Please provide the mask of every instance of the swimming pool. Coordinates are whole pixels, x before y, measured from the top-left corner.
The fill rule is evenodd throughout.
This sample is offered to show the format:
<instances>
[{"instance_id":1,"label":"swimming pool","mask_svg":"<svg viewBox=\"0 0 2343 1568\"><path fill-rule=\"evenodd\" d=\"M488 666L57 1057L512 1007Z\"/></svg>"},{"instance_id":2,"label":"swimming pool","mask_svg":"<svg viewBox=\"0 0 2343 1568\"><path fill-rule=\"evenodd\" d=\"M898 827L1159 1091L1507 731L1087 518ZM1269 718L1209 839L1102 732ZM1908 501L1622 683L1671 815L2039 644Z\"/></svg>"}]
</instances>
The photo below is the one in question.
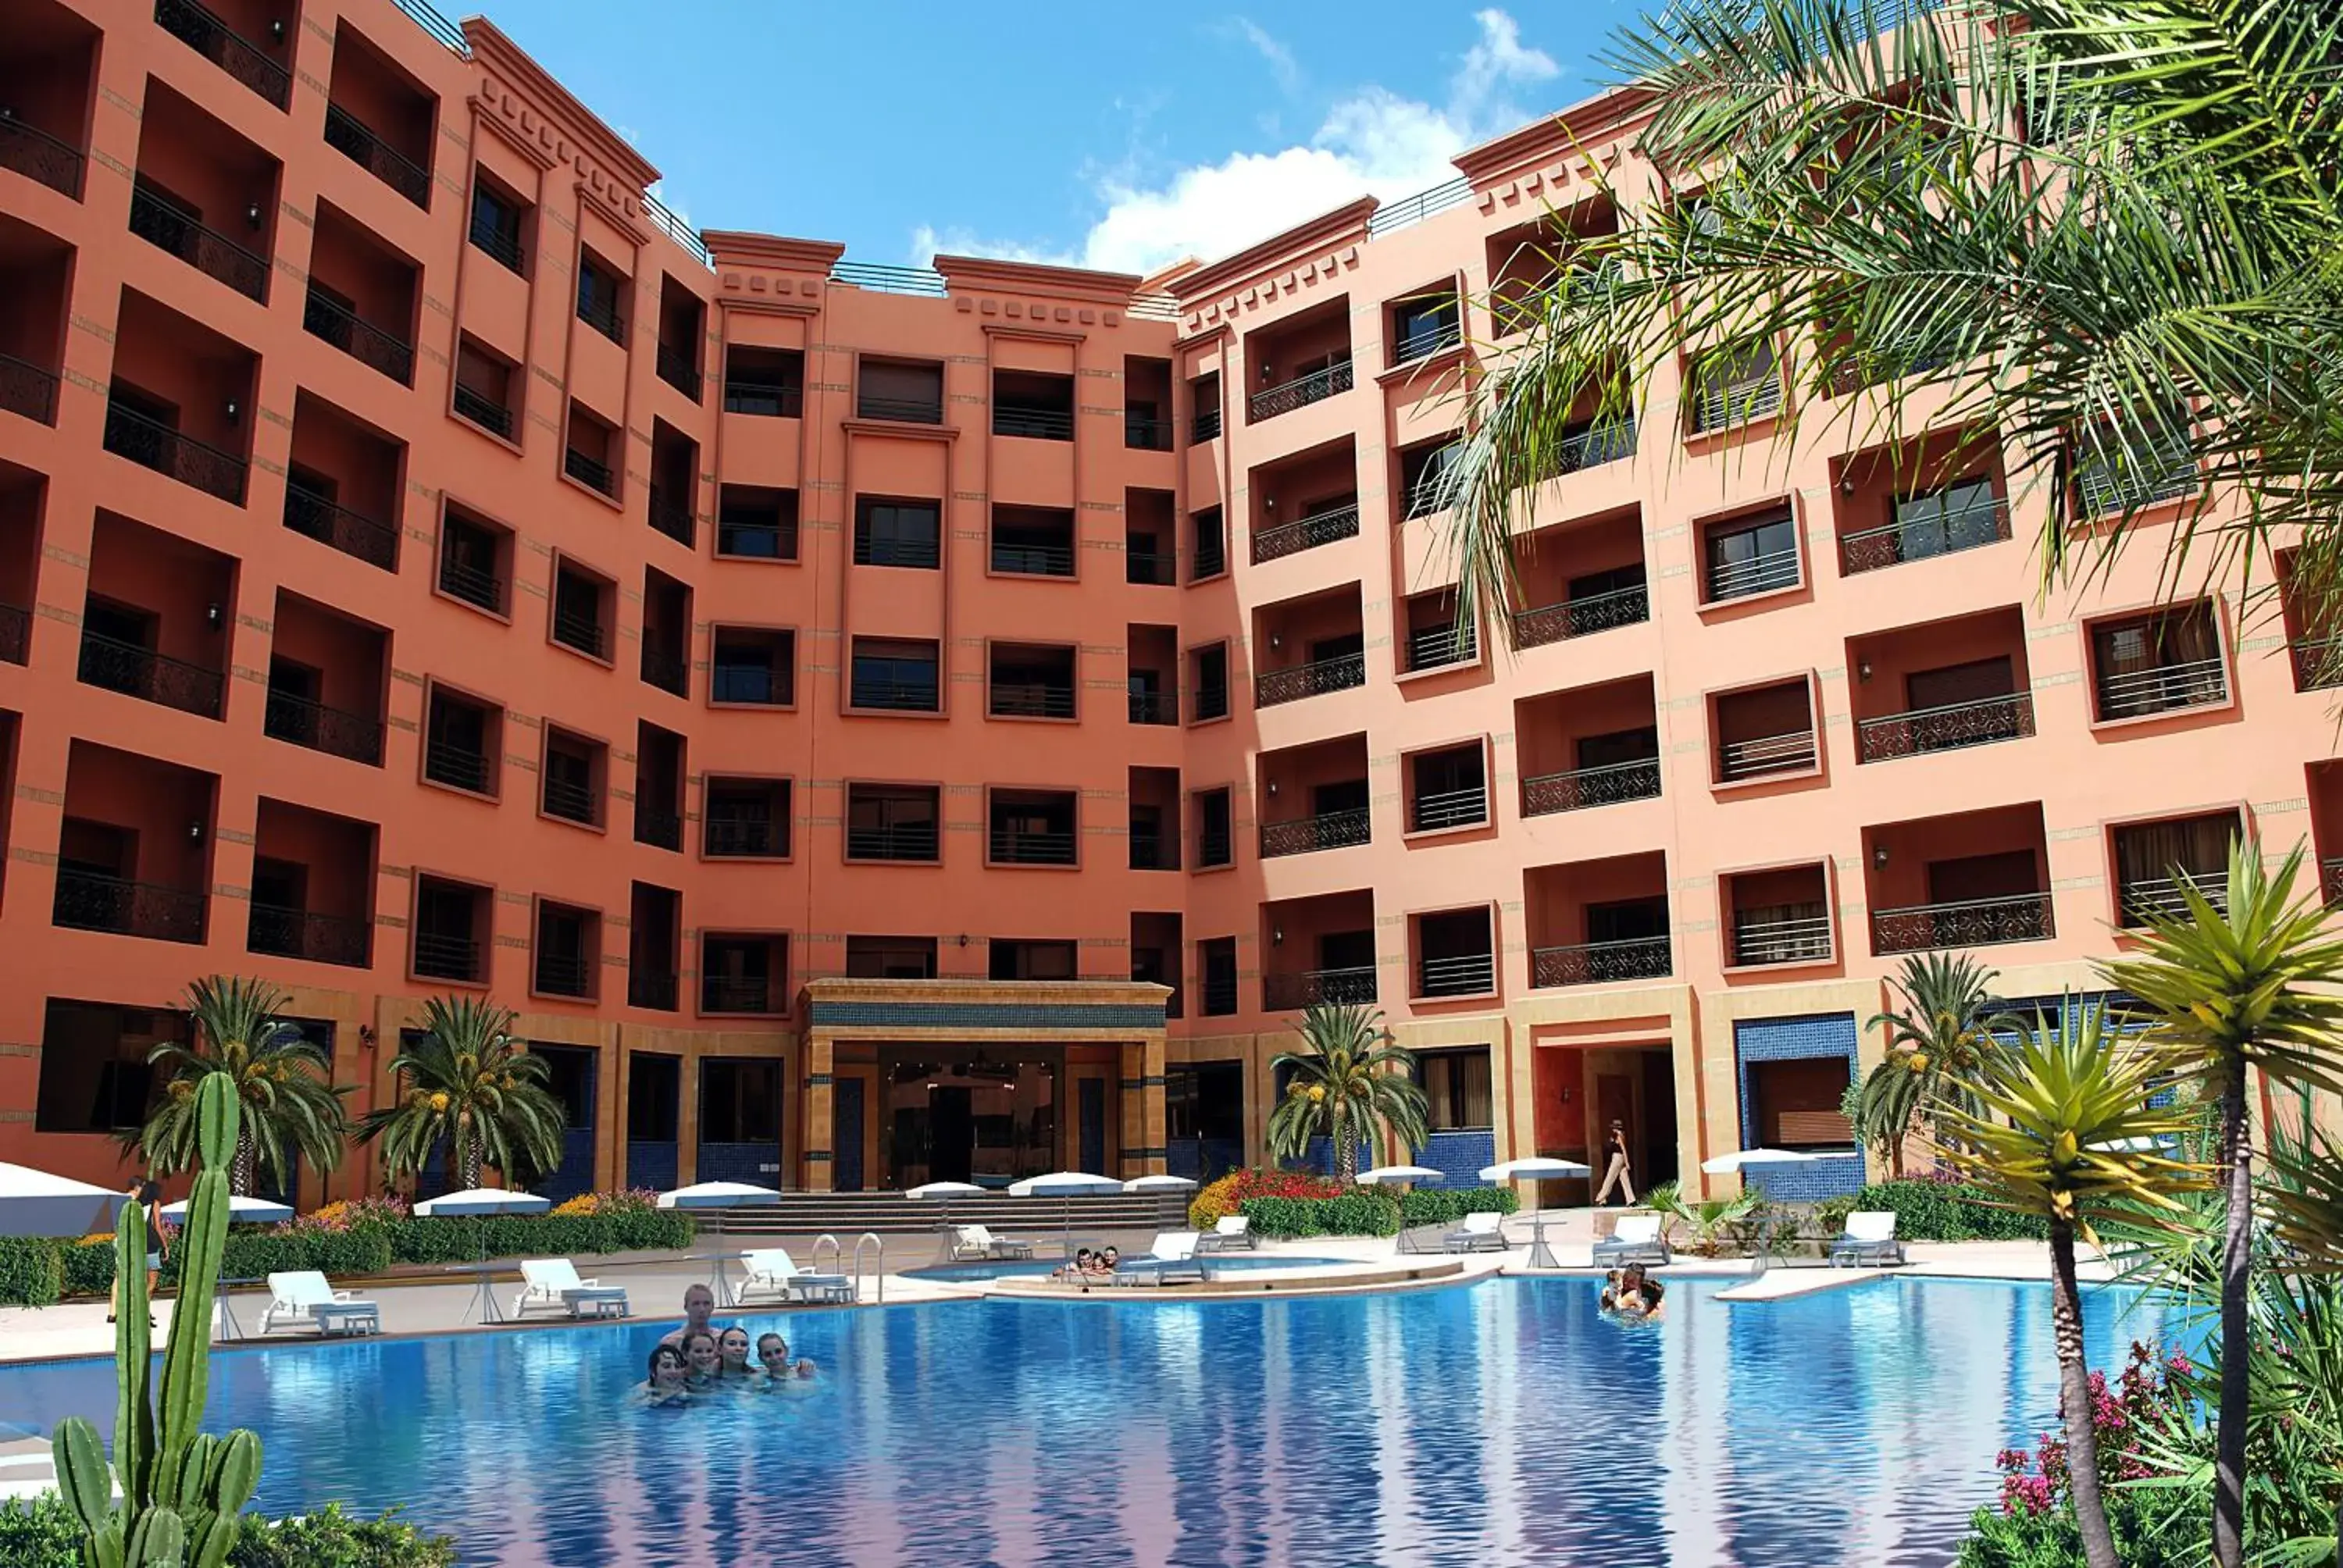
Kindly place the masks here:
<instances>
[{"instance_id":1,"label":"swimming pool","mask_svg":"<svg viewBox=\"0 0 2343 1568\"><path fill-rule=\"evenodd\" d=\"M1064 1265L1062 1256L1026 1260L991 1260L935 1265L909 1271L910 1277L948 1282L972 1282L1001 1278L1046 1276ZM1235 1254L1215 1253L1202 1261L1212 1275L1264 1269L1285 1269L1340 1266L1360 1262L1357 1259L1297 1257L1286 1254Z\"/></svg>"},{"instance_id":2,"label":"swimming pool","mask_svg":"<svg viewBox=\"0 0 2343 1568\"><path fill-rule=\"evenodd\" d=\"M414 1519L461 1536L470 1562L545 1565L789 1563L1565 1564L1928 1568L1948 1563L1967 1511L1994 1493L1993 1453L2042 1427L2056 1408L2046 1288L1883 1279L1802 1299L1736 1305L1714 1302L1711 1283L1679 1281L1663 1323L1624 1328L1598 1314L1593 1281L1502 1281L1395 1294L1128 1305L1004 1301L791 1314L777 1324L825 1370L814 1397L658 1411L622 1403L663 1323L230 1352L216 1358L211 1416L257 1429L267 1449L259 1505L281 1513L338 1498L369 1509L404 1503ZM84 1362L0 1371L0 1420L43 1427L73 1412L111 1420L111 1366ZM2088 1354L2100 1366L2161 1325L2135 1295L2091 1292Z\"/></svg>"}]
</instances>

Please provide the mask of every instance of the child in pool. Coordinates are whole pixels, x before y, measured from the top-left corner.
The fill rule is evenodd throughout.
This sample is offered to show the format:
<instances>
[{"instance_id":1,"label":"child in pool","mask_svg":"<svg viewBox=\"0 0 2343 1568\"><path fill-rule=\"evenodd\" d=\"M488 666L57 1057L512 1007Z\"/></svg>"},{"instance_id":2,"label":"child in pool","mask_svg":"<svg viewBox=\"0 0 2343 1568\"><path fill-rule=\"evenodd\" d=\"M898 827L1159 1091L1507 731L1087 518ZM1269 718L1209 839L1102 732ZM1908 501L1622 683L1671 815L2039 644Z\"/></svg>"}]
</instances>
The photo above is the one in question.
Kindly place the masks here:
<instances>
[{"instance_id":1,"label":"child in pool","mask_svg":"<svg viewBox=\"0 0 2343 1568\"><path fill-rule=\"evenodd\" d=\"M690 1393L687 1385L688 1369L683 1352L673 1345L661 1342L653 1347L649 1358L645 1382L633 1392L635 1402L645 1406L690 1403Z\"/></svg>"},{"instance_id":2,"label":"child in pool","mask_svg":"<svg viewBox=\"0 0 2343 1568\"><path fill-rule=\"evenodd\" d=\"M717 1386L721 1373L721 1356L717 1335L708 1331L693 1331L686 1335L681 1348L687 1369L687 1387L694 1391L709 1390Z\"/></svg>"},{"instance_id":3,"label":"child in pool","mask_svg":"<svg viewBox=\"0 0 2343 1568\"><path fill-rule=\"evenodd\" d=\"M809 1391L816 1373L815 1364L809 1359L791 1360L786 1341L777 1332L767 1332L757 1341L757 1353L762 1371L757 1387L759 1392L769 1393L790 1393Z\"/></svg>"}]
</instances>

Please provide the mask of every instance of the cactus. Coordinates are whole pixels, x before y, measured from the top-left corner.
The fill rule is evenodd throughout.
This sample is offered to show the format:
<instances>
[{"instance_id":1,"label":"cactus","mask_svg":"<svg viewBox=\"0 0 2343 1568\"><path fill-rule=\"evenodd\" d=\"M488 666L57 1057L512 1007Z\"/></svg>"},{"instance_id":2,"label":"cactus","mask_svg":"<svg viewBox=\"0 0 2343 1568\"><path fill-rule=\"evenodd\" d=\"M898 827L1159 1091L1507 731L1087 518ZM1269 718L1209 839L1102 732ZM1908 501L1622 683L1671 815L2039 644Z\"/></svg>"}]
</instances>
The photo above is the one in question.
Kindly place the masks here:
<instances>
[{"instance_id":1,"label":"cactus","mask_svg":"<svg viewBox=\"0 0 2343 1568\"><path fill-rule=\"evenodd\" d=\"M61 1422L52 1444L60 1490L84 1532L83 1556L87 1568L221 1568L257 1483L262 1457L258 1438L245 1429L218 1439L199 1431L207 1392L210 1322L228 1218L229 1170L237 1146L239 1107L226 1079L212 1074L197 1089L202 1171L195 1181L179 1252L182 1282L157 1389L150 1387L145 1260L147 1249L145 1218L136 1205L125 1205L116 1231L116 1278L122 1282L116 1345L119 1401L111 1467L93 1423L78 1416Z\"/></svg>"}]
</instances>

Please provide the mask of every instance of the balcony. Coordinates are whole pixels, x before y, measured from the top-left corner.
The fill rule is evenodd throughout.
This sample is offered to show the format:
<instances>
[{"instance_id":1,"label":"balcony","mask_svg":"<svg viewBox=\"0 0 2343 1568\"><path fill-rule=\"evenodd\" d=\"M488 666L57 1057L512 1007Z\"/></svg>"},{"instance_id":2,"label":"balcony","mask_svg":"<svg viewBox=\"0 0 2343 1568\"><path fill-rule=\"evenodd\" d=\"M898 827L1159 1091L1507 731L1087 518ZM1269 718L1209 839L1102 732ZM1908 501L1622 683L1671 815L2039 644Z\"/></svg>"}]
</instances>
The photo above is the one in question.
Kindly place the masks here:
<instances>
[{"instance_id":1,"label":"balcony","mask_svg":"<svg viewBox=\"0 0 2343 1568\"><path fill-rule=\"evenodd\" d=\"M2095 518L2130 513L2181 499L2197 492L2202 482L2185 427L2128 459L2122 453L2085 451L2078 457L2075 481L2079 518Z\"/></svg>"},{"instance_id":2,"label":"balcony","mask_svg":"<svg viewBox=\"0 0 2343 1568\"><path fill-rule=\"evenodd\" d=\"M1353 367L1347 357L1338 362L1315 368L1282 384L1253 395L1248 404L1250 420L1256 422L1280 416L1352 389L1354 383Z\"/></svg>"},{"instance_id":3,"label":"balcony","mask_svg":"<svg viewBox=\"0 0 2343 1568\"><path fill-rule=\"evenodd\" d=\"M1647 586L1638 584L1523 611L1513 618L1515 648L1526 648L1650 620L1650 602Z\"/></svg>"},{"instance_id":4,"label":"balcony","mask_svg":"<svg viewBox=\"0 0 2343 1568\"><path fill-rule=\"evenodd\" d=\"M1784 508L1756 518L1740 518L1703 528L1703 604L1712 605L1796 587L1802 577L1797 524L1789 508Z\"/></svg>"},{"instance_id":5,"label":"balcony","mask_svg":"<svg viewBox=\"0 0 2343 1568\"><path fill-rule=\"evenodd\" d=\"M1858 759L1866 763L2026 738L2036 734L2034 709L2030 693L2022 692L1857 720Z\"/></svg>"},{"instance_id":6,"label":"balcony","mask_svg":"<svg viewBox=\"0 0 2343 1568\"><path fill-rule=\"evenodd\" d=\"M403 386L411 385L414 356L413 347L396 337L362 320L354 310L312 286L306 299L304 330Z\"/></svg>"},{"instance_id":7,"label":"balcony","mask_svg":"<svg viewBox=\"0 0 2343 1568\"><path fill-rule=\"evenodd\" d=\"M649 503L648 520L653 528L689 548L694 546L696 530L694 515L688 500L676 491L655 482L649 487Z\"/></svg>"},{"instance_id":8,"label":"balcony","mask_svg":"<svg viewBox=\"0 0 2343 1568\"><path fill-rule=\"evenodd\" d=\"M716 552L719 556L769 561L795 561L799 555L798 491L727 485L720 488L717 526Z\"/></svg>"},{"instance_id":9,"label":"balcony","mask_svg":"<svg viewBox=\"0 0 2343 1568\"><path fill-rule=\"evenodd\" d=\"M602 460L573 447L567 447L564 454L564 473L589 488L607 497L614 497L616 492L615 477L609 466Z\"/></svg>"},{"instance_id":10,"label":"balcony","mask_svg":"<svg viewBox=\"0 0 2343 1568\"><path fill-rule=\"evenodd\" d=\"M1366 806L1329 811L1292 820L1260 824L1260 855L1264 859L1367 844L1371 839L1370 810Z\"/></svg>"},{"instance_id":11,"label":"balcony","mask_svg":"<svg viewBox=\"0 0 2343 1568\"><path fill-rule=\"evenodd\" d=\"M143 187L134 189L130 208L129 231L257 303L266 301L270 267L267 259L200 223L192 214L155 192Z\"/></svg>"},{"instance_id":12,"label":"balcony","mask_svg":"<svg viewBox=\"0 0 2343 1568\"><path fill-rule=\"evenodd\" d=\"M1416 996L1424 1000L1480 996L1495 991L1494 955L1485 950L1422 957L1418 963Z\"/></svg>"},{"instance_id":13,"label":"balcony","mask_svg":"<svg viewBox=\"0 0 2343 1568\"><path fill-rule=\"evenodd\" d=\"M1820 762L1812 685L1808 679L1801 678L1718 695L1712 699L1710 719L1714 742L1715 780L1721 784L1735 784L1777 775L1815 769Z\"/></svg>"},{"instance_id":14,"label":"balcony","mask_svg":"<svg viewBox=\"0 0 2343 1568\"><path fill-rule=\"evenodd\" d=\"M1362 966L1312 970L1295 972L1264 974L1262 978L1264 1011L1302 1010L1312 1006L1371 1006L1378 1000L1377 971L1374 964Z\"/></svg>"},{"instance_id":15,"label":"balcony","mask_svg":"<svg viewBox=\"0 0 2343 1568\"><path fill-rule=\"evenodd\" d=\"M297 479L288 478L283 514L284 527L383 569L396 570L398 531L308 488Z\"/></svg>"},{"instance_id":16,"label":"balcony","mask_svg":"<svg viewBox=\"0 0 2343 1568\"><path fill-rule=\"evenodd\" d=\"M2208 658L2180 660L2168 664L2102 675L2095 685L2101 721L2146 717L2194 708L2218 705L2227 702L2225 660L2218 654Z\"/></svg>"},{"instance_id":17,"label":"balcony","mask_svg":"<svg viewBox=\"0 0 2343 1568\"><path fill-rule=\"evenodd\" d=\"M111 933L197 945L204 941L208 897L201 892L134 880L60 865L53 901L52 924L62 928Z\"/></svg>"},{"instance_id":18,"label":"balcony","mask_svg":"<svg viewBox=\"0 0 2343 1568\"><path fill-rule=\"evenodd\" d=\"M1130 449L1170 452L1173 448L1174 424L1168 418L1126 410L1125 422L1125 447Z\"/></svg>"},{"instance_id":19,"label":"balcony","mask_svg":"<svg viewBox=\"0 0 2343 1568\"><path fill-rule=\"evenodd\" d=\"M244 460L174 428L160 420L117 399L109 402L103 439L104 449L238 507L244 500L248 467Z\"/></svg>"},{"instance_id":20,"label":"balcony","mask_svg":"<svg viewBox=\"0 0 2343 1568\"><path fill-rule=\"evenodd\" d=\"M289 102L291 73L260 45L236 34L217 15L195 0L156 0L154 15L157 25L216 65L230 76L277 108L285 109Z\"/></svg>"},{"instance_id":21,"label":"balcony","mask_svg":"<svg viewBox=\"0 0 2343 1568\"><path fill-rule=\"evenodd\" d=\"M221 673L85 629L82 633L77 678L83 683L118 692L207 719L221 718L225 678Z\"/></svg>"},{"instance_id":22,"label":"balcony","mask_svg":"<svg viewBox=\"0 0 2343 1568\"><path fill-rule=\"evenodd\" d=\"M994 865L1071 867L1076 864L1076 839L1073 832L1026 826L1002 826L996 824L989 834L988 859Z\"/></svg>"},{"instance_id":23,"label":"balcony","mask_svg":"<svg viewBox=\"0 0 2343 1568\"><path fill-rule=\"evenodd\" d=\"M1531 986L1543 988L1614 983L1668 977L1672 972L1672 945L1670 936L1663 935L1533 949L1531 959Z\"/></svg>"},{"instance_id":24,"label":"balcony","mask_svg":"<svg viewBox=\"0 0 2343 1568\"><path fill-rule=\"evenodd\" d=\"M1074 393L1071 377L1003 370L995 372L991 427L994 436L1071 442L1074 433Z\"/></svg>"},{"instance_id":25,"label":"balcony","mask_svg":"<svg viewBox=\"0 0 2343 1568\"><path fill-rule=\"evenodd\" d=\"M1797 906L1735 911L1731 934L1732 962L1737 967L1828 961L1832 956L1833 944L1830 916L1819 906Z\"/></svg>"},{"instance_id":26,"label":"balcony","mask_svg":"<svg viewBox=\"0 0 2343 1568\"><path fill-rule=\"evenodd\" d=\"M1776 773L1813 769L1816 762L1815 738L1810 729L1725 742L1719 749L1720 772L1725 782L1738 782Z\"/></svg>"},{"instance_id":27,"label":"balcony","mask_svg":"<svg viewBox=\"0 0 2343 1568\"><path fill-rule=\"evenodd\" d=\"M689 697L689 662L681 657L655 648L646 644L641 652L639 675L644 682L680 697Z\"/></svg>"},{"instance_id":28,"label":"balcony","mask_svg":"<svg viewBox=\"0 0 2343 1568\"><path fill-rule=\"evenodd\" d=\"M1959 949L1999 943L2046 940L2055 934L2050 893L2042 892L1877 910L1871 914L1874 953L1883 956L1943 949Z\"/></svg>"},{"instance_id":29,"label":"balcony","mask_svg":"<svg viewBox=\"0 0 2343 1568\"><path fill-rule=\"evenodd\" d=\"M703 974L699 1011L710 1015L769 1015L780 1010L775 1004L775 989L772 981L763 976L731 976Z\"/></svg>"},{"instance_id":30,"label":"balcony","mask_svg":"<svg viewBox=\"0 0 2343 1568\"><path fill-rule=\"evenodd\" d=\"M0 661L23 666L28 664L31 617L29 609L0 602Z\"/></svg>"},{"instance_id":31,"label":"balcony","mask_svg":"<svg viewBox=\"0 0 2343 1568\"><path fill-rule=\"evenodd\" d=\"M703 397L704 382L694 356L689 349L662 342L656 348L655 366L657 375L696 405Z\"/></svg>"},{"instance_id":32,"label":"balcony","mask_svg":"<svg viewBox=\"0 0 2343 1568\"><path fill-rule=\"evenodd\" d=\"M1893 519L1882 525L1864 528L1839 536L1841 570L1850 576L1904 563L1939 557L1998 543L2011 537L2007 504L1994 494L1990 479L1960 483L1937 492L1889 498Z\"/></svg>"},{"instance_id":33,"label":"balcony","mask_svg":"<svg viewBox=\"0 0 2343 1568\"><path fill-rule=\"evenodd\" d=\"M1761 420L1779 411L1784 397L1784 383L1771 345L1759 343L1710 356L1706 362L1687 367L1685 406L1690 435L1711 435Z\"/></svg>"},{"instance_id":34,"label":"balcony","mask_svg":"<svg viewBox=\"0 0 2343 1568\"><path fill-rule=\"evenodd\" d=\"M264 731L269 737L369 766L378 766L382 759L384 726L378 721L271 687L265 709Z\"/></svg>"},{"instance_id":35,"label":"balcony","mask_svg":"<svg viewBox=\"0 0 2343 1568\"><path fill-rule=\"evenodd\" d=\"M10 355L0 353L0 409L46 426L55 422L59 375Z\"/></svg>"},{"instance_id":36,"label":"balcony","mask_svg":"<svg viewBox=\"0 0 2343 1568\"><path fill-rule=\"evenodd\" d=\"M1125 548L1126 583L1138 585L1172 586L1177 583L1177 558L1172 551Z\"/></svg>"},{"instance_id":37,"label":"balcony","mask_svg":"<svg viewBox=\"0 0 2343 1568\"><path fill-rule=\"evenodd\" d=\"M426 168L397 151L351 112L329 102L326 112L324 139L327 146L337 149L416 206L427 208L431 176Z\"/></svg>"},{"instance_id":38,"label":"balcony","mask_svg":"<svg viewBox=\"0 0 2343 1568\"><path fill-rule=\"evenodd\" d=\"M506 583L502 577L450 555L442 558L438 577L440 589L450 596L494 614L502 615Z\"/></svg>"},{"instance_id":39,"label":"balcony","mask_svg":"<svg viewBox=\"0 0 2343 1568\"><path fill-rule=\"evenodd\" d=\"M1255 707L1265 708L1329 693L1363 687L1365 683L1363 650L1341 655L1259 675L1255 679Z\"/></svg>"},{"instance_id":40,"label":"balcony","mask_svg":"<svg viewBox=\"0 0 2343 1568\"><path fill-rule=\"evenodd\" d=\"M365 921L262 904L256 901L249 907L246 950L258 954L360 968L368 966L371 927Z\"/></svg>"},{"instance_id":41,"label":"balcony","mask_svg":"<svg viewBox=\"0 0 2343 1568\"><path fill-rule=\"evenodd\" d=\"M1177 690L1134 688L1127 693L1128 721L1133 725L1176 726L1180 721Z\"/></svg>"},{"instance_id":42,"label":"balcony","mask_svg":"<svg viewBox=\"0 0 2343 1568\"><path fill-rule=\"evenodd\" d=\"M1403 769L1409 781L1407 830L1413 833L1436 832L1484 824L1490 820L1484 748L1480 742L1416 754L1403 759Z\"/></svg>"},{"instance_id":43,"label":"balcony","mask_svg":"<svg viewBox=\"0 0 2343 1568\"><path fill-rule=\"evenodd\" d=\"M1359 529L1359 509L1354 502L1327 509L1289 523L1254 531L1252 539L1252 560L1257 565L1357 536Z\"/></svg>"},{"instance_id":44,"label":"balcony","mask_svg":"<svg viewBox=\"0 0 2343 1568\"><path fill-rule=\"evenodd\" d=\"M1662 792L1661 764L1656 758L1524 778L1522 782L1524 816L1549 814L1659 797Z\"/></svg>"},{"instance_id":45,"label":"balcony","mask_svg":"<svg viewBox=\"0 0 2343 1568\"><path fill-rule=\"evenodd\" d=\"M1564 428L1551 451L1552 470L1548 477L1557 477L1633 457L1637 451L1637 425L1632 417L1621 415L1581 421Z\"/></svg>"},{"instance_id":46,"label":"balcony","mask_svg":"<svg viewBox=\"0 0 2343 1568\"><path fill-rule=\"evenodd\" d=\"M0 108L0 168L7 168L77 201L81 196L86 159L81 149L21 120L12 109Z\"/></svg>"},{"instance_id":47,"label":"balcony","mask_svg":"<svg viewBox=\"0 0 2343 1568\"><path fill-rule=\"evenodd\" d=\"M759 417L801 417L803 399L803 357L800 351L730 344L726 350L723 411Z\"/></svg>"},{"instance_id":48,"label":"balcony","mask_svg":"<svg viewBox=\"0 0 2343 1568\"><path fill-rule=\"evenodd\" d=\"M448 980L462 982L478 982L481 973L481 944L467 937L418 930L413 940L413 969L418 978Z\"/></svg>"},{"instance_id":49,"label":"balcony","mask_svg":"<svg viewBox=\"0 0 2343 1568\"><path fill-rule=\"evenodd\" d=\"M1410 625L1404 646L1405 670L1412 674L1474 662L1478 659L1477 629L1469 617L1457 617L1453 607L1453 590L1443 590L1410 601L1407 609Z\"/></svg>"},{"instance_id":50,"label":"balcony","mask_svg":"<svg viewBox=\"0 0 2343 1568\"><path fill-rule=\"evenodd\" d=\"M633 834L635 841L654 848L673 851L681 850L682 817L673 810L662 809L646 804L639 799L635 802Z\"/></svg>"},{"instance_id":51,"label":"balcony","mask_svg":"<svg viewBox=\"0 0 2343 1568\"><path fill-rule=\"evenodd\" d=\"M574 952L538 952L535 961L533 990L541 994L584 1000L591 995L591 968L587 958Z\"/></svg>"},{"instance_id":52,"label":"balcony","mask_svg":"<svg viewBox=\"0 0 2343 1568\"><path fill-rule=\"evenodd\" d=\"M628 1006L647 1010L675 1011L679 1005L679 977L673 970L649 970L630 968L628 982Z\"/></svg>"},{"instance_id":53,"label":"balcony","mask_svg":"<svg viewBox=\"0 0 2343 1568\"><path fill-rule=\"evenodd\" d=\"M846 831L846 859L860 861L933 863L940 858L937 823L930 819L849 826Z\"/></svg>"},{"instance_id":54,"label":"balcony","mask_svg":"<svg viewBox=\"0 0 2343 1568\"><path fill-rule=\"evenodd\" d=\"M502 402L459 381L454 387L452 404L455 412L473 423L498 437L509 439L512 434L512 413Z\"/></svg>"},{"instance_id":55,"label":"balcony","mask_svg":"<svg viewBox=\"0 0 2343 1568\"><path fill-rule=\"evenodd\" d=\"M1073 513L1049 508L996 508L990 547L990 569L996 574L1071 578L1076 576Z\"/></svg>"},{"instance_id":56,"label":"balcony","mask_svg":"<svg viewBox=\"0 0 2343 1568\"><path fill-rule=\"evenodd\" d=\"M436 739L426 743L425 777L432 781L473 793L489 793L492 773L489 757L484 752L455 741Z\"/></svg>"}]
</instances>

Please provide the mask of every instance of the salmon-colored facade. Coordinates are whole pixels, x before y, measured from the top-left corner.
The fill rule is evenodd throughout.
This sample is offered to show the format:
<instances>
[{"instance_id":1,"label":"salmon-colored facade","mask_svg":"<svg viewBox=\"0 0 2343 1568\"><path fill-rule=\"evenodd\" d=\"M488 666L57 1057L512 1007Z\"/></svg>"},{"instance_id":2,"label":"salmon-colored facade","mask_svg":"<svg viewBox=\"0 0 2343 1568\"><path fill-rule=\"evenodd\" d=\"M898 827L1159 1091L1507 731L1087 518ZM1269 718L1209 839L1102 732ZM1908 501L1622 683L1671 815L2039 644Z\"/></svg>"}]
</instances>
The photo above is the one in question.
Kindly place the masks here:
<instances>
[{"instance_id":1,"label":"salmon-colored facade","mask_svg":"<svg viewBox=\"0 0 2343 1568\"><path fill-rule=\"evenodd\" d=\"M950 256L923 270L859 266L824 243L684 229L643 194L657 172L487 23L367 0L0 0L0 1157L106 1180L152 1088L142 1063L191 978L236 971L277 980L365 1111L425 995L473 989L517 1007L574 1118L561 1188L737 1177L819 1190L1078 1167L1196 1173L1261 1156L1277 1052L1309 1000L1373 1000L1423 1061L1439 1164L1594 1149L1621 1121L1642 1182L1758 1142L1817 1152L1792 1191L1859 1181L1838 1097L1881 1048L1866 1023L1905 951L1974 948L2017 997L2092 986L2088 963L2174 863L2207 870L2235 827L2343 849L2343 782L2305 628L2245 619L2235 598L2159 606L2156 551L2137 548L2089 598L2036 602L2026 538L2039 510L1987 439L1878 448L1852 385L1785 434L1775 360L1705 396L1664 375L1633 428L1591 425L1538 498L1516 647L1457 631L1425 493L1459 418L1453 376L1509 327L1481 302L1531 286L1557 231L1615 222L1594 161L1627 202L1656 198L1624 100L1599 101L1461 156L1453 186L1312 216L1238 256L1142 278ZM379 1184L363 1151L303 1201Z\"/></svg>"}]
</instances>

